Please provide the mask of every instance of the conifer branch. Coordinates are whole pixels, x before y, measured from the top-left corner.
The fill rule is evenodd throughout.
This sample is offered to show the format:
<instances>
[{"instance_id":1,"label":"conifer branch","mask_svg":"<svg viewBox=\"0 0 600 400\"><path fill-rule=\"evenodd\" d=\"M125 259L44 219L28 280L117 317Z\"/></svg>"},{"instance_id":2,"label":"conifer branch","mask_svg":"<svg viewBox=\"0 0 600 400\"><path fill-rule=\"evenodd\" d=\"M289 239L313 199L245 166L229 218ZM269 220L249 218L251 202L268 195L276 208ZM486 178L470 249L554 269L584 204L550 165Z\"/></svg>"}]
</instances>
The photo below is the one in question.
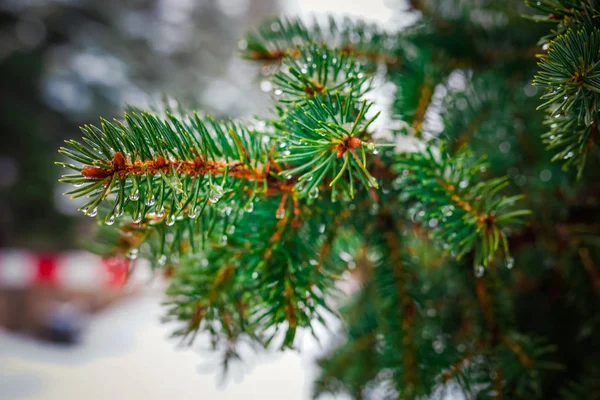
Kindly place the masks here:
<instances>
[{"instance_id":1,"label":"conifer branch","mask_svg":"<svg viewBox=\"0 0 600 400\"><path fill-rule=\"evenodd\" d=\"M553 13L545 21L561 21L560 28L544 39L548 52L540 57L539 66L540 70L533 83L546 89L545 94L541 97L545 102L538 108L547 110L548 116L546 122L551 130L542 136L548 148L557 152L553 159L563 162L565 168L575 166L580 177L585 166L588 152L597 151L598 143L597 127L600 116L600 34L597 23L597 17L600 13L598 6L591 0L576 2L568 0L545 0L536 2L527 1L530 6L539 10Z\"/></svg>"},{"instance_id":2,"label":"conifer branch","mask_svg":"<svg viewBox=\"0 0 600 400\"><path fill-rule=\"evenodd\" d=\"M294 55L286 57L281 68L271 78L275 87L274 93L278 102L301 104L314 97L328 93L333 94L337 92L348 93L359 99L370 89L370 74L365 73L361 65L356 58L339 49L330 49L322 44L307 44Z\"/></svg>"},{"instance_id":3,"label":"conifer branch","mask_svg":"<svg viewBox=\"0 0 600 400\"><path fill-rule=\"evenodd\" d=\"M510 264L511 260L505 229L510 226L518 226L522 221L522 217L531 212L511 209L522 196L498 197L497 193L508 184L504 177L471 184L472 177L479 175L486 165L482 160L476 160L466 148L460 150L453 156L448 155L442 145L439 156L434 156L432 147L428 147L424 153L410 153L399 159L395 166L396 171L401 173L398 183L400 187L404 186L404 194L415 201L413 212L413 218L418 221L422 221L432 229L431 234L459 259L474 247L476 254L474 260L476 271L485 267L496 258L496 253L501 249Z\"/></svg>"},{"instance_id":4,"label":"conifer branch","mask_svg":"<svg viewBox=\"0 0 600 400\"><path fill-rule=\"evenodd\" d=\"M402 359L403 361L406 389L409 396L418 384L417 363L414 346L413 327L416 311L414 303L410 297L406 288L406 275L402 268L402 260L400 248L397 238L397 234L393 231L388 231L384 235L389 250L392 267L396 283L398 300L397 304L402 307L402 316L401 321L398 325L401 327L405 349Z\"/></svg>"},{"instance_id":5,"label":"conifer branch","mask_svg":"<svg viewBox=\"0 0 600 400\"><path fill-rule=\"evenodd\" d=\"M161 217L168 216L167 221L172 224L178 216L185 212L192 219L197 217L205 199L210 203L216 203L226 193L239 199L250 199L254 191L267 184L265 166L268 160L267 150L258 135L233 122L229 124L220 124L208 117L204 123L196 114L179 118L169 114L165 120L148 113L140 114L125 114L126 124L117 121L113 124L103 119L101 129L88 125L82 128L87 147L73 140L67 141L68 147L61 148L59 152L68 157L83 164L82 168L63 163L59 164L75 170L78 174L65 175L60 181L75 184L78 188L66 193L76 197L86 196L91 199L81 208L89 215L95 216L99 205L115 193L113 209L106 215L107 224L112 222L126 211L132 215L134 222L138 223L151 212ZM244 189L239 180L254 182L253 189Z\"/></svg>"},{"instance_id":6,"label":"conifer branch","mask_svg":"<svg viewBox=\"0 0 600 400\"><path fill-rule=\"evenodd\" d=\"M397 35L387 33L374 24L368 24L362 21L356 21L346 18L339 21L330 16L327 24L323 24L314 19L311 24L306 24L298 18L286 18L267 20L254 31L247 33L241 45L242 56L251 60L267 62L278 62L287 57L295 58L299 57L303 47L312 43L325 44L330 48L339 48L343 53L368 62L384 63L390 66L397 66L401 63L396 53L398 40Z\"/></svg>"}]
</instances>

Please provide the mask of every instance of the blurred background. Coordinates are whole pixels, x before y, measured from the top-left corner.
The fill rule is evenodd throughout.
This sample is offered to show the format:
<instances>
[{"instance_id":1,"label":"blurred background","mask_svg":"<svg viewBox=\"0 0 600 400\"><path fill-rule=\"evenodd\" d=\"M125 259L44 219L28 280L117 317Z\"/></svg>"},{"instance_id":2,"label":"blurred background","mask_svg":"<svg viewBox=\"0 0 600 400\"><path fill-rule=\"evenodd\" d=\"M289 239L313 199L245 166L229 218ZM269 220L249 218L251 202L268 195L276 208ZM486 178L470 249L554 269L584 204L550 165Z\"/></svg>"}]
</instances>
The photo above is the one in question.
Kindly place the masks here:
<instances>
[{"instance_id":1,"label":"blurred background","mask_svg":"<svg viewBox=\"0 0 600 400\"><path fill-rule=\"evenodd\" d=\"M315 370L313 362L321 347L307 339L302 352L254 356L223 382L202 342L192 349L177 349L177 342L168 339L170 326L160 325L162 282L140 264L126 286L127 263L120 260L103 260L80 249L93 230L94 221L77 212L78 203L61 194L67 189L56 181L63 171L52 163L60 159L56 151L64 139L79 137L79 125L120 116L126 104L145 108L161 102L167 94L189 108L199 108L219 117L245 117L267 111L269 84L261 84L260 69L236 57L237 44L245 30L267 17L285 14L343 13L396 27L402 20L403 1L366 0L0 0L0 231L0 399L163 399L168 397L214 399L258 398L265 399L308 399Z\"/></svg>"}]
</instances>

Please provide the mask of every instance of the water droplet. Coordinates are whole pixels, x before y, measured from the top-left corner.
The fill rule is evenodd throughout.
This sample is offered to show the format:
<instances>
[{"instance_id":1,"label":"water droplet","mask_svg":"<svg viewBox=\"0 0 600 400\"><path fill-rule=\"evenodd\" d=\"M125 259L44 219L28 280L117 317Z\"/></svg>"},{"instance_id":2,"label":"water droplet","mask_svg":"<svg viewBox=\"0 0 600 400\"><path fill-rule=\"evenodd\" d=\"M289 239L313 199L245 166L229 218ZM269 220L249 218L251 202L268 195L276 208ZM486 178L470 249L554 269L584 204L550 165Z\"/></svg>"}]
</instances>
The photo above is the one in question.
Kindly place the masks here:
<instances>
[{"instance_id":1,"label":"water droplet","mask_svg":"<svg viewBox=\"0 0 600 400\"><path fill-rule=\"evenodd\" d=\"M375 215L379 212L380 208L379 204L377 203L375 203L370 207L369 212L371 215Z\"/></svg>"},{"instance_id":2,"label":"water droplet","mask_svg":"<svg viewBox=\"0 0 600 400\"><path fill-rule=\"evenodd\" d=\"M142 220L142 215L140 214L141 215L134 216L133 221L135 223L140 223Z\"/></svg>"},{"instance_id":3,"label":"water droplet","mask_svg":"<svg viewBox=\"0 0 600 400\"><path fill-rule=\"evenodd\" d=\"M256 271L252 273L252 277L253 279L257 279L258 278L258 274Z\"/></svg>"},{"instance_id":4,"label":"water droplet","mask_svg":"<svg viewBox=\"0 0 600 400\"><path fill-rule=\"evenodd\" d=\"M445 346L442 340L435 340L432 344L433 347L435 352L438 354L442 353L444 350Z\"/></svg>"},{"instance_id":5,"label":"water droplet","mask_svg":"<svg viewBox=\"0 0 600 400\"><path fill-rule=\"evenodd\" d=\"M173 226L175 222L175 215L173 214L169 214L166 219L166 222L165 222L167 226Z\"/></svg>"},{"instance_id":6,"label":"water droplet","mask_svg":"<svg viewBox=\"0 0 600 400\"><path fill-rule=\"evenodd\" d=\"M316 199L319 195L319 189L316 187L312 188L308 194L309 198L314 199Z\"/></svg>"},{"instance_id":7,"label":"water droplet","mask_svg":"<svg viewBox=\"0 0 600 400\"><path fill-rule=\"evenodd\" d=\"M287 150L283 152L284 156L286 156L286 157L291 155L291 151L289 150Z\"/></svg>"},{"instance_id":8,"label":"water droplet","mask_svg":"<svg viewBox=\"0 0 600 400\"><path fill-rule=\"evenodd\" d=\"M228 237L225 235L224 234L221 238L221 243L222 245L226 245L228 241Z\"/></svg>"},{"instance_id":9,"label":"water droplet","mask_svg":"<svg viewBox=\"0 0 600 400\"><path fill-rule=\"evenodd\" d=\"M508 269L512 269L514 266L514 258L509 256L506 260L506 266Z\"/></svg>"},{"instance_id":10,"label":"water droplet","mask_svg":"<svg viewBox=\"0 0 600 400\"><path fill-rule=\"evenodd\" d=\"M115 216L113 215L111 215L105 219L105 224L108 225L113 225L115 221Z\"/></svg>"},{"instance_id":11,"label":"water droplet","mask_svg":"<svg viewBox=\"0 0 600 400\"><path fill-rule=\"evenodd\" d=\"M153 194L151 197L146 199L145 202L146 206L153 206L155 203L155 198Z\"/></svg>"},{"instance_id":12,"label":"water droplet","mask_svg":"<svg viewBox=\"0 0 600 400\"><path fill-rule=\"evenodd\" d=\"M209 196L209 200L212 204L217 203L222 196L223 194L223 190L222 186L215 184L210 186Z\"/></svg>"},{"instance_id":13,"label":"water droplet","mask_svg":"<svg viewBox=\"0 0 600 400\"><path fill-rule=\"evenodd\" d=\"M285 209L280 209L282 210L278 210L276 214L276 218L279 219L280 219L284 218L285 214Z\"/></svg>"},{"instance_id":14,"label":"water droplet","mask_svg":"<svg viewBox=\"0 0 600 400\"><path fill-rule=\"evenodd\" d=\"M85 183L76 183L72 185L75 186L73 187L79 188L83 186L84 186Z\"/></svg>"},{"instance_id":15,"label":"water droplet","mask_svg":"<svg viewBox=\"0 0 600 400\"><path fill-rule=\"evenodd\" d=\"M160 256L157 260L158 264L161 265L165 265L167 260L167 256L163 254L163 255Z\"/></svg>"},{"instance_id":16,"label":"water droplet","mask_svg":"<svg viewBox=\"0 0 600 400\"><path fill-rule=\"evenodd\" d=\"M233 209L231 208L233 207L227 206L223 209L223 213L228 216L230 215Z\"/></svg>"},{"instance_id":17,"label":"water droplet","mask_svg":"<svg viewBox=\"0 0 600 400\"><path fill-rule=\"evenodd\" d=\"M245 205L244 210L245 212L250 213L253 211L254 207L254 203L252 200Z\"/></svg>"},{"instance_id":18,"label":"water droplet","mask_svg":"<svg viewBox=\"0 0 600 400\"><path fill-rule=\"evenodd\" d=\"M320 224L318 229L319 231L319 233L324 233L325 231L325 226L326 228L325 224Z\"/></svg>"},{"instance_id":19,"label":"water droplet","mask_svg":"<svg viewBox=\"0 0 600 400\"><path fill-rule=\"evenodd\" d=\"M189 218L193 218L192 219L197 217L197 208L195 207L190 207L188 210L187 214Z\"/></svg>"},{"instance_id":20,"label":"water droplet","mask_svg":"<svg viewBox=\"0 0 600 400\"><path fill-rule=\"evenodd\" d=\"M139 190L136 190L130 193L129 198L131 201L137 201L139 198Z\"/></svg>"},{"instance_id":21,"label":"water droplet","mask_svg":"<svg viewBox=\"0 0 600 400\"><path fill-rule=\"evenodd\" d=\"M482 278L485 272L485 267L482 265L478 265L480 266L475 267L475 271L474 272L476 277L480 278L481 276Z\"/></svg>"},{"instance_id":22,"label":"water droplet","mask_svg":"<svg viewBox=\"0 0 600 400\"><path fill-rule=\"evenodd\" d=\"M119 217L123 216L124 212L124 209L119 207L120 208L117 208L115 216L118 218Z\"/></svg>"},{"instance_id":23,"label":"water droplet","mask_svg":"<svg viewBox=\"0 0 600 400\"><path fill-rule=\"evenodd\" d=\"M90 217L94 217L98 214L98 210L97 208L93 208L95 209L85 211L85 214Z\"/></svg>"},{"instance_id":24,"label":"water droplet","mask_svg":"<svg viewBox=\"0 0 600 400\"><path fill-rule=\"evenodd\" d=\"M260 87L263 92L270 92L272 89L272 83L268 80L264 80L260 83Z\"/></svg>"},{"instance_id":25,"label":"water droplet","mask_svg":"<svg viewBox=\"0 0 600 400\"><path fill-rule=\"evenodd\" d=\"M287 175L286 178L288 180L290 180L292 177L292 175Z\"/></svg>"},{"instance_id":26,"label":"water droplet","mask_svg":"<svg viewBox=\"0 0 600 400\"><path fill-rule=\"evenodd\" d=\"M226 233L230 235L234 233L235 231L235 226L233 225L231 225L227 227Z\"/></svg>"},{"instance_id":27,"label":"water droplet","mask_svg":"<svg viewBox=\"0 0 600 400\"><path fill-rule=\"evenodd\" d=\"M552 173L550 170L546 169L544 170L542 170L540 174L540 179L545 182L549 181L552 177Z\"/></svg>"},{"instance_id":28,"label":"water droplet","mask_svg":"<svg viewBox=\"0 0 600 400\"><path fill-rule=\"evenodd\" d=\"M433 218L429 220L428 224L431 229L436 228L438 225L438 220L435 218Z\"/></svg>"},{"instance_id":29,"label":"water droplet","mask_svg":"<svg viewBox=\"0 0 600 400\"><path fill-rule=\"evenodd\" d=\"M503 141L499 146L500 151L503 153L507 153L509 152L511 148L511 144L507 141Z\"/></svg>"},{"instance_id":30,"label":"water droplet","mask_svg":"<svg viewBox=\"0 0 600 400\"><path fill-rule=\"evenodd\" d=\"M127 255L127 256L130 260L134 260L137 259L139 252L140 251L136 248L132 249L131 249Z\"/></svg>"},{"instance_id":31,"label":"water droplet","mask_svg":"<svg viewBox=\"0 0 600 400\"><path fill-rule=\"evenodd\" d=\"M164 207L161 207L156 214L157 218L158 216L159 218L164 216L165 215L165 211Z\"/></svg>"},{"instance_id":32,"label":"water droplet","mask_svg":"<svg viewBox=\"0 0 600 400\"><path fill-rule=\"evenodd\" d=\"M467 187L469 183L468 180L464 179L466 180L461 180L459 184L460 189L461 188L465 188Z\"/></svg>"},{"instance_id":33,"label":"water droplet","mask_svg":"<svg viewBox=\"0 0 600 400\"><path fill-rule=\"evenodd\" d=\"M375 155L379 154L379 150L377 149L375 149L371 152Z\"/></svg>"}]
</instances>

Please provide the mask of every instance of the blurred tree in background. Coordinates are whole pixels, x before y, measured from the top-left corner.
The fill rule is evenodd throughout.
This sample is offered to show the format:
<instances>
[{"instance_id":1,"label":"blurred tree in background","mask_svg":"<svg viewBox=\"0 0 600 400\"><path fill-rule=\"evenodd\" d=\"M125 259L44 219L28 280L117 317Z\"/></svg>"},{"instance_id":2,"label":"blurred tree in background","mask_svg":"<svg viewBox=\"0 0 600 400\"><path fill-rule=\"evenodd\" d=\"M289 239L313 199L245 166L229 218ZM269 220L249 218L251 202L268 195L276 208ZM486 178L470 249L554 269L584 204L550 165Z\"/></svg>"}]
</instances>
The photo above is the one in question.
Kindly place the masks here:
<instances>
[{"instance_id":1,"label":"blurred tree in background","mask_svg":"<svg viewBox=\"0 0 600 400\"><path fill-rule=\"evenodd\" d=\"M189 106L201 106L215 115L239 116L261 111L265 102L261 91L253 83L256 71L234 56L242 30L266 16L278 14L278 2L274 0L202 0L70 0L7 0L0 3L0 131L0 246L42 249L72 248L89 226L89 221L73 218L78 205L64 200L65 185L55 183L60 171L47 166L55 159L54 149L77 131L79 125L89 122L100 114L111 118L122 114L124 105L148 106L149 102L159 104L162 94L166 93Z\"/></svg>"}]
</instances>

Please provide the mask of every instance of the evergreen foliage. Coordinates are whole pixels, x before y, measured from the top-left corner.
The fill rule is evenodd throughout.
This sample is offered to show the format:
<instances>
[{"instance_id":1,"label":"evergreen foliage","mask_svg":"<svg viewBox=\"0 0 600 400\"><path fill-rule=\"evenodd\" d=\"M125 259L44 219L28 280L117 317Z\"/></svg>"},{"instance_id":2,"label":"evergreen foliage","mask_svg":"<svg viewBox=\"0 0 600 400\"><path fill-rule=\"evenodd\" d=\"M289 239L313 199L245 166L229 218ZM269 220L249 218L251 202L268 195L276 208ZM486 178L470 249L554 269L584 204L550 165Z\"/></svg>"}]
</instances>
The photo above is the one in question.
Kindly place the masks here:
<instances>
[{"instance_id":1,"label":"evergreen foliage","mask_svg":"<svg viewBox=\"0 0 600 400\"><path fill-rule=\"evenodd\" d=\"M530 5L549 15L536 21L558 22L557 29L542 39L548 50L540 58L539 71L532 83L544 89L542 107L551 130L543 136L555 158L577 167L579 179L555 169L539 135L543 131L542 113L531 82L535 73L535 54L545 51L535 45L546 29L521 17L526 10L520 1L503 6L495 2L449 1L435 8L435 2L411 1L412 6L422 15L416 24L399 33L384 32L378 26L333 18L308 24L292 18L269 20L247 35L240 45L243 57L262 63L272 82L273 114L267 120L218 122L210 117L167 111L163 116L137 110L126 113L123 122L102 120L100 127L83 126L83 143L70 140L60 153L79 164L58 163L74 171L61 179L77 187L67 194L90 199L81 209L105 225L94 249L103 253L150 259L170 276L165 319L179 325L174 334L190 344L197 334L207 333L215 350L222 352L225 367L239 356L243 346L295 348L299 331L314 333L334 315L344 321L336 342L320 362L322 373L315 386L315 395L344 392L356 398L442 398L448 389L462 392L466 398L569 399L596 388L600 345L593 334L600 323L597 296L600 292L597 176L582 167L596 161L589 156L597 147L598 93L600 92L598 17L597 1L545 0ZM379 85L395 85L390 114L399 129L380 128L379 112L389 111L375 100ZM338 282L350 279L360 284L351 294L338 289Z\"/></svg>"},{"instance_id":2,"label":"evergreen foliage","mask_svg":"<svg viewBox=\"0 0 600 400\"><path fill-rule=\"evenodd\" d=\"M542 11L552 10L548 17L537 19L557 23L559 28L542 40L548 52L540 58L540 70L533 83L545 88L547 92L541 97L546 101L539 107L548 111L546 122L551 130L543 136L550 149L557 151L553 160L563 160L565 167L575 166L580 174L585 166L588 153L597 151L598 143L598 122L600 106L600 34L597 19L600 14L600 4L591 0L571 2L546 1L529 4Z\"/></svg>"}]
</instances>

